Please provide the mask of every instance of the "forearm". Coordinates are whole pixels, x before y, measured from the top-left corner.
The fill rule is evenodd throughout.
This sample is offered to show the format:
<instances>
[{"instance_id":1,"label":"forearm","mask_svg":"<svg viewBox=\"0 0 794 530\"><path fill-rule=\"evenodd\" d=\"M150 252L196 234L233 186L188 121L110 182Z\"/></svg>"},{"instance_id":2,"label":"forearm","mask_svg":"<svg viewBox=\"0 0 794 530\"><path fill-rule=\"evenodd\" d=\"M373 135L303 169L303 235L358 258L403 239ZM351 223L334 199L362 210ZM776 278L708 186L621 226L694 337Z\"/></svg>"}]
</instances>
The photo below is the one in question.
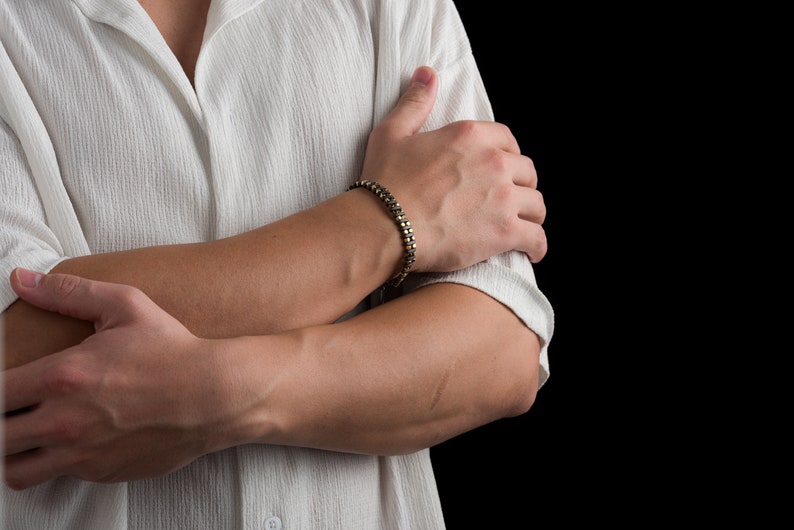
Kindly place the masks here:
<instances>
[{"instance_id":1,"label":"forearm","mask_svg":"<svg viewBox=\"0 0 794 530\"><path fill-rule=\"evenodd\" d=\"M356 189L275 223L232 237L207 243L171 245L86 256L63 261L52 271L137 287L199 337L213 338L266 334L299 327L331 323L349 311L367 295L401 269L404 245L384 204L367 190ZM426 84L412 84L393 111L371 131L361 175L374 175L408 205L412 224L416 227L418 246L414 272L447 272L464 268L509 250L521 250L536 262L546 253L545 235L541 227L546 212L531 159L523 156L508 129L499 123L465 121L455 122L434 131L417 133L433 106L437 84L431 72ZM38 318L42 315L18 302L5 312L9 331L5 345L10 358L22 363L53 352L91 332L84 324L63 318L44 327Z\"/></svg>"},{"instance_id":2,"label":"forearm","mask_svg":"<svg viewBox=\"0 0 794 530\"><path fill-rule=\"evenodd\" d=\"M308 328L274 337L251 337L223 342L233 383L223 385L246 397L242 424L230 430L241 434L238 442L257 442L304 446L349 452L384 454L405 453L428 447L496 419L524 413L531 405L537 392L539 344L536 336L506 307L479 291L460 285L442 284L429 286L338 324Z\"/></svg>"},{"instance_id":3,"label":"forearm","mask_svg":"<svg viewBox=\"0 0 794 530\"><path fill-rule=\"evenodd\" d=\"M341 194L315 207L267 226L229 238L205 243L159 246L66 259L51 271L69 273L87 278L131 285L139 288L198 336L213 338L274 333L288 329L332 322L343 315L397 271L401 262L401 247L398 233L382 204L364 189ZM78 343L92 332L93 327L85 322L34 308L19 300L6 311L6 369Z\"/></svg>"},{"instance_id":4,"label":"forearm","mask_svg":"<svg viewBox=\"0 0 794 530\"><path fill-rule=\"evenodd\" d=\"M263 227L229 238L203 243L144 248L109 254L80 257L62 262L54 272L70 273L88 278L136 286L197 335L204 337L229 337L249 334L265 334L292 328L332 322L350 310L398 269L401 255L399 236L382 205L367 193L341 193L317 206Z\"/></svg>"},{"instance_id":5,"label":"forearm","mask_svg":"<svg viewBox=\"0 0 794 530\"><path fill-rule=\"evenodd\" d=\"M6 482L18 490L63 474L103 483L159 476L179 468L208 453L243 444L277 444L365 454L402 454L425 448L492 421L526 412L535 400L539 379L539 339L505 306L480 291L459 284L441 283L426 286L344 321L257 336L215 339L198 338L138 289L126 285L100 282L63 274L44 275L19 268L11 276L11 286L19 296L37 307L95 322L98 331L78 346L7 371L4 376L6 414L5 434Z\"/></svg>"}]
</instances>

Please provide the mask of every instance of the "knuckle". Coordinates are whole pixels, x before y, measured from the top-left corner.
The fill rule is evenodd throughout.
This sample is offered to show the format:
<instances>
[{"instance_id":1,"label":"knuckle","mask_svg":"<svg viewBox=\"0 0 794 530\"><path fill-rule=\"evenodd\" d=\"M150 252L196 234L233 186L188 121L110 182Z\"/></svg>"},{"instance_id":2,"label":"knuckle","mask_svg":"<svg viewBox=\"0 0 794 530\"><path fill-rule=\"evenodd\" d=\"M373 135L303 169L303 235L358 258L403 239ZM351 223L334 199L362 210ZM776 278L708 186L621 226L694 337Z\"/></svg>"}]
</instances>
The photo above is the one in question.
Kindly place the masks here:
<instances>
[{"instance_id":1,"label":"knuckle","mask_svg":"<svg viewBox=\"0 0 794 530\"><path fill-rule=\"evenodd\" d=\"M515 234L518 219L513 216L505 214L506 215L500 215L497 219L495 228L499 237L508 239Z\"/></svg>"},{"instance_id":2,"label":"knuckle","mask_svg":"<svg viewBox=\"0 0 794 530\"><path fill-rule=\"evenodd\" d=\"M499 128L501 133L505 136L508 140L515 141L515 138L509 126L503 123L499 122L495 122L495 126Z\"/></svg>"},{"instance_id":3,"label":"knuckle","mask_svg":"<svg viewBox=\"0 0 794 530\"><path fill-rule=\"evenodd\" d=\"M475 139L477 137L478 123L472 120L462 120L453 123L448 126L454 140L462 142L468 142Z\"/></svg>"},{"instance_id":4,"label":"knuckle","mask_svg":"<svg viewBox=\"0 0 794 530\"><path fill-rule=\"evenodd\" d=\"M520 218L515 215L509 215L511 216L506 216L503 222L503 226L504 234L509 237L511 241L515 242L520 232L521 225L523 224Z\"/></svg>"},{"instance_id":5,"label":"knuckle","mask_svg":"<svg viewBox=\"0 0 794 530\"><path fill-rule=\"evenodd\" d=\"M80 277L72 275L62 274L51 276L54 280L53 290L62 297L66 297L77 290L80 285L82 280Z\"/></svg>"},{"instance_id":6,"label":"knuckle","mask_svg":"<svg viewBox=\"0 0 794 530\"><path fill-rule=\"evenodd\" d=\"M506 143L511 146L511 150L512 150L516 153L520 154L521 150L517 140L509 127L505 124L498 122L495 125L503 136Z\"/></svg>"},{"instance_id":7,"label":"knuckle","mask_svg":"<svg viewBox=\"0 0 794 530\"><path fill-rule=\"evenodd\" d=\"M142 304L147 297L140 289L127 285L118 285L116 292L116 298L120 303L135 306Z\"/></svg>"},{"instance_id":8,"label":"knuckle","mask_svg":"<svg viewBox=\"0 0 794 530\"><path fill-rule=\"evenodd\" d=\"M486 154L488 163L491 170L492 171L498 174L503 174L509 169L509 155L504 151L495 147L488 149Z\"/></svg>"},{"instance_id":9,"label":"knuckle","mask_svg":"<svg viewBox=\"0 0 794 530\"><path fill-rule=\"evenodd\" d=\"M501 215L507 217L513 212L510 207L513 202L515 188L512 182L500 181L493 185L491 192L493 199L495 200L498 207L497 212Z\"/></svg>"},{"instance_id":10,"label":"knuckle","mask_svg":"<svg viewBox=\"0 0 794 530\"><path fill-rule=\"evenodd\" d=\"M81 390L89 386L90 382L90 378L87 373L74 362L66 360L55 365L45 372L43 378L43 383L48 390L54 394L59 395L71 394Z\"/></svg>"},{"instance_id":11,"label":"knuckle","mask_svg":"<svg viewBox=\"0 0 794 530\"><path fill-rule=\"evenodd\" d=\"M402 97L402 102L410 104L419 105L423 104L427 98L427 92L425 89L418 87L411 87L405 91Z\"/></svg>"}]
</instances>

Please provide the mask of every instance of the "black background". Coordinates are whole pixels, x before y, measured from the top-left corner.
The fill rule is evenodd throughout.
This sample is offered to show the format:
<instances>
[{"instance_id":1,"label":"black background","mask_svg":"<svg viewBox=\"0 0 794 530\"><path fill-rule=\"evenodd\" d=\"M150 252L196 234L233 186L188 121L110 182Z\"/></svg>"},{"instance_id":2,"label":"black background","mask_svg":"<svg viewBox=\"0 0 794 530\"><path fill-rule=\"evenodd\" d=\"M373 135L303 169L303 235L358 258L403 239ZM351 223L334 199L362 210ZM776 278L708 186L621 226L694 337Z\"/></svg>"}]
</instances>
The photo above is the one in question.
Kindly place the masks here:
<instances>
[{"instance_id":1,"label":"black background","mask_svg":"<svg viewBox=\"0 0 794 530\"><path fill-rule=\"evenodd\" d=\"M776 326L763 311L764 304L744 297L774 292L762 285L765 278L780 282L769 270L755 271L753 263L767 267L759 237L779 222L751 224L776 209L764 177L781 173L765 169L772 152L786 152L754 120L780 116L783 105L774 97L780 70L763 61L783 48L776 14L724 11L725 20L715 25L712 11L680 10L664 6L625 7L621 5L456 0L497 119L510 127L524 152L534 160L548 210L545 226L550 249L535 271L539 284L555 308L555 333L549 350L551 377L531 410L522 416L494 422L431 449L448 530L477 527L512 529L626 524L631 527L662 523L755 521L789 505L780 501L778 488L754 473L784 470L785 457L775 452L778 435L758 432L759 421L777 429L779 413L767 420L761 411L780 402L767 394L786 385L772 383L767 376L790 378L790 370L754 370L779 352L754 341ZM752 40L736 29L752 27L760 19L764 30Z\"/></svg>"},{"instance_id":2,"label":"black background","mask_svg":"<svg viewBox=\"0 0 794 530\"><path fill-rule=\"evenodd\" d=\"M588 25L588 14L577 7L578 13L542 8L536 3L509 4L491 2L456 0L497 119L510 127L524 153L533 158L548 211L545 227L549 243L548 255L534 268L539 284L555 308L555 333L549 350L551 377L539 393L533 409L519 417L497 421L430 449L448 528L528 528L551 521L586 520L593 508L587 499L601 497L611 481L603 474L598 452L606 425L598 421L605 397L596 389L598 366L606 351L593 346L593 318L603 318L604 309L595 306L604 294L594 264L598 257L598 233L604 229L604 205L599 203L603 177L594 177L593 168L604 170L595 148L606 134L595 115L604 111L596 81L602 68L604 47L597 51L580 29Z\"/></svg>"}]
</instances>

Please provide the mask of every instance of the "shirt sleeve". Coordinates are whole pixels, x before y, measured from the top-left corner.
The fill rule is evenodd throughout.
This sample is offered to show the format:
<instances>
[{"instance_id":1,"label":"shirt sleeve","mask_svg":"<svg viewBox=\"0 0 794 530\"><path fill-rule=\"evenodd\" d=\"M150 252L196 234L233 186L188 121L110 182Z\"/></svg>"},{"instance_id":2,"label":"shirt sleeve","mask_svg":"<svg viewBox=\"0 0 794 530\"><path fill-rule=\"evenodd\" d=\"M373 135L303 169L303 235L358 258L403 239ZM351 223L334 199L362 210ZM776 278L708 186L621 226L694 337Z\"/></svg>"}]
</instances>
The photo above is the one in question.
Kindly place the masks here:
<instances>
[{"instance_id":1,"label":"shirt sleeve","mask_svg":"<svg viewBox=\"0 0 794 530\"><path fill-rule=\"evenodd\" d=\"M17 298L9 283L9 275L15 267L22 267L47 273L56 265L65 258L64 251L57 237L47 225L45 212L20 142L6 122L0 119L0 187L3 191L0 195L0 311L5 311Z\"/></svg>"},{"instance_id":2,"label":"shirt sleeve","mask_svg":"<svg viewBox=\"0 0 794 530\"><path fill-rule=\"evenodd\" d=\"M0 255L0 311L5 311L17 298L10 285L9 276L14 267L23 267L47 273L68 254L79 255L88 253L88 247L67 192L62 182L55 153L46 128L7 52L4 43L0 39L0 191Z\"/></svg>"}]
</instances>

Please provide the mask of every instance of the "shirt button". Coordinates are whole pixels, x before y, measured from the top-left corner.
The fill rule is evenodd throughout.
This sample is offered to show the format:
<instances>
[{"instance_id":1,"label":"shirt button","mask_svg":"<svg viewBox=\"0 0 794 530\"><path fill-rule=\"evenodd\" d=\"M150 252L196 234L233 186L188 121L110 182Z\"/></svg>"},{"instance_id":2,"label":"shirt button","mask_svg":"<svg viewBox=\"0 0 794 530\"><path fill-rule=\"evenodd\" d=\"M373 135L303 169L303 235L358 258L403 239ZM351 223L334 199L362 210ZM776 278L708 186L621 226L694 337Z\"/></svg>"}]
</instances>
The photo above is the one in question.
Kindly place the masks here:
<instances>
[{"instance_id":1,"label":"shirt button","mask_svg":"<svg viewBox=\"0 0 794 530\"><path fill-rule=\"evenodd\" d=\"M272 516L265 520L265 530L282 530L282 522L280 518L276 516Z\"/></svg>"}]
</instances>

